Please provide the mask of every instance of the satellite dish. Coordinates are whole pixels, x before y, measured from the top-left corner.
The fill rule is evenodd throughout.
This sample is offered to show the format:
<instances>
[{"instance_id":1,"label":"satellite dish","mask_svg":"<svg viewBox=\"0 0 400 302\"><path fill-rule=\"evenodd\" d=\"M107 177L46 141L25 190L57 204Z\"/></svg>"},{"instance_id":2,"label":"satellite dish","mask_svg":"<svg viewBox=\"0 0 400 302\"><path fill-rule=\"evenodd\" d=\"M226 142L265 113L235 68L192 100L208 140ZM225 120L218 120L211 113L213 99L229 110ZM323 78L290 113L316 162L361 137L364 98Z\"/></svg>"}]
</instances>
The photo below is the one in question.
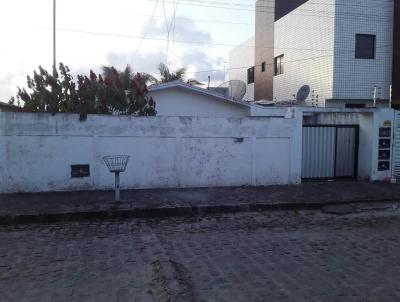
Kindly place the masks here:
<instances>
[{"instance_id":1,"label":"satellite dish","mask_svg":"<svg viewBox=\"0 0 400 302\"><path fill-rule=\"evenodd\" d=\"M304 102L308 97L310 93L310 86L308 85L303 85L298 91L296 95L296 101L299 102Z\"/></svg>"},{"instance_id":2,"label":"satellite dish","mask_svg":"<svg viewBox=\"0 0 400 302\"><path fill-rule=\"evenodd\" d=\"M243 81L239 80L232 80L227 82L226 82L215 88L215 92L216 91L228 97L232 98L236 100L242 100L247 91L246 85Z\"/></svg>"}]
</instances>

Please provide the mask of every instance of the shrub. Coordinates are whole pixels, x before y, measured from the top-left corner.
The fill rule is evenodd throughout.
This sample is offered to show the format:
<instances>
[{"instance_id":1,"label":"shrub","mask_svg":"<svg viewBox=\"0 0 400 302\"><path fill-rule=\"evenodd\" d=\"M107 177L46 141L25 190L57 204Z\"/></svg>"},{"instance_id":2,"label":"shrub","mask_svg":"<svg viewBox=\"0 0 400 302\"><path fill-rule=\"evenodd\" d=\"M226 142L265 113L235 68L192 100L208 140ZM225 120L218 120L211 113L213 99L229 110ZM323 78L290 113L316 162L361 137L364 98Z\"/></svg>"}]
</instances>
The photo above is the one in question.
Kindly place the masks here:
<instances>
[{"instance_id":1,"label":"shrub","mask_svg":"<svg viewBox=\"0 0 400 302\"><path fill-rule=\"evenodd\" d=\"M79 113L81 120L85 120L88 114L112 114L129 115L152 116L156 115L155 104L154 100L148 96L148 91L145 79L142 78L140 74L129 75L129 82L123 77L124 73L118 72L115 68L111 67L109 72L104 76L95 74L91 69L89 76L81 75L77 75L77 82L74 82L69 67L61 63L55 74L51 74L40 66L38 72L34 70L33 77L27 76L27 85L28 89L18 87L18 92L16 97L11 98L10 103L14 103L23 104L24 111L33 112L48 112L53 114L60 113Z\"/></svg>"}]
</instances>

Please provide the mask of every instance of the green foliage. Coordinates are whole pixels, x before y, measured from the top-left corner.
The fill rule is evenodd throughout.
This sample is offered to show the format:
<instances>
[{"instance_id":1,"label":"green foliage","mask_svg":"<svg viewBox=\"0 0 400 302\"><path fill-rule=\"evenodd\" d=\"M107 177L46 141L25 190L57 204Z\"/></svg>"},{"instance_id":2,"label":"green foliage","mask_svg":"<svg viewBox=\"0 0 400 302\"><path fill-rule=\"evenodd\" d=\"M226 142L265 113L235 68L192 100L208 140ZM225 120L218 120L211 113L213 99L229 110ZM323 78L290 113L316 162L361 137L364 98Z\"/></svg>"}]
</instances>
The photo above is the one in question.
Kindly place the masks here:
<instances>
[{"instance_id":1,"label":"green foliage","mask_svg":"<svg viewBox=\"0 0 400 302\"><path fill-rule=\"evenodd\" d=\"M158 67L159 72L160 76L160 80L152 81L154 83L163 83L175 81L180 81L184 82L186 77L186 69L184 68L180 68L173 72L171 72L167 65L163 64L165 63L160 63ZM205 85L195 79L190 78L185 82L191 85Z\"/></svg>"},{"instance_id":2,"label":"green foliage","mask_svg":"<svg viewBox=\"0 0 400 302\"><path fill-rule=\"evenodd\" d=\"M118 71L118 75L122 82L123 83L124 89L129 89L129 85L130 81L134 78L135 74L134 74L132 69L128 64L123 71ZM142 79L146 84L153 84L158 82L158 81L155 77L150 74L142 72L138 73ZM113 76L113 71L114 67L110 66L103 66L102 69L103 76L106 78L108 76Z\"/></svg>"},{"instance_id":3,"label":"green foliage","mask_svg":"<svg viewBox=\"0 0 400 302\"><path fill-rule=\"evenodd\" d=\"M160 82L162 83L176 81L184 81L186 70L185 68L181 68L175 71L176 72L171 72L167 66L163 63L160 63L158 67L158 68L160 75Z\"/></svg>"},{"instance_id":4,"label":"green foliage","mask_svg":"<svg viewBox=\"0 0 400 302\"><path fill-rule=\"evenodd\" d=\"M61 63L58 71L56 75L52 75L40 66L38 72L34 71L33 77L28 76L27 81L28 91L24 88L18 88L18 93L16 97L11 98L10 104L24 102L24 110L30 112L48 112L53 114L60 113L80 113L80 120L85 120L88 114L114 114L131 115L152 116L156 115L155 104L154 100L147 96L148 92L146 82L147 78L143 78L140 74L134 74L128 65L123 72L119 72L113 67L103 67L103 75L98 75L91 71L89 77L82 75L77 75L77 81L75 83L68 67Z\"/></svg>"}]
</instances>

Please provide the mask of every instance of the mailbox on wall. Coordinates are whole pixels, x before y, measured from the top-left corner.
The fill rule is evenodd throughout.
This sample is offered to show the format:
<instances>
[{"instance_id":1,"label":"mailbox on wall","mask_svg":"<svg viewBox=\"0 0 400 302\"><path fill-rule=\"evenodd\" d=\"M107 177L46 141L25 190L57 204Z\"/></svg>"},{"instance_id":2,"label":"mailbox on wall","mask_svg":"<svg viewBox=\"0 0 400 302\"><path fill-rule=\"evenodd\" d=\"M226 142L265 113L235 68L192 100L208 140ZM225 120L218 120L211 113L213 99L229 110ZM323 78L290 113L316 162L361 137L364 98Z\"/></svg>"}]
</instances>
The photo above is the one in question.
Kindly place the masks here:
<instances>
[{"instance_id":1,"label":"mailbox on wall","mask_svg":"<svg viewBox=\"0 0 400 302\"><path fill-rule=\"evenodd\" d=\"M382 138L387 138L385 137L390 138L391 136L391 128L387 127L383 127L379 128L379 137Z\"/></svg>"},{"instance_id":2,"label":"mailbox on wall","mask_svg":"<svg viewBox=\"0 0 400 302\"><path fill-rule=\"evenodd\" d=\"M378 171L386 171L390 169L390 161L379 161L378 164Z\"/></svg>"},{"instance_id":3,"label":"mailbox on wall","mask_svg":"<svg viewBox=\"0 0 400 302\"><path fill-rule=\"evenodd\" d=\"M392 132L391 123L390 121L386 121L383 123L383 127L379 127L379 140L378 161L378 171L386 171L390 170L391 146L391 138Z\"/></svg>"},{"instance_id":4,"label":"mailbox on wall","mask_svg":"<svg viewBox=\"0 0 400 302\"><path fill-rule=\"evenodd\" d=\"M390 149L391 140L389 139L379 139L379 149L386 149L386 148Z\"/></svg>"},{"instance_id":5,"label":"mailbox on wall","mask_svg":"<svg viewBox=\"0 0 400 302\"><path fill-rule=\"evenodd\" d=\"M378 156L379 160L390 160L390 150L379 150L379 154Z\"/></svg>"}]
</instances>

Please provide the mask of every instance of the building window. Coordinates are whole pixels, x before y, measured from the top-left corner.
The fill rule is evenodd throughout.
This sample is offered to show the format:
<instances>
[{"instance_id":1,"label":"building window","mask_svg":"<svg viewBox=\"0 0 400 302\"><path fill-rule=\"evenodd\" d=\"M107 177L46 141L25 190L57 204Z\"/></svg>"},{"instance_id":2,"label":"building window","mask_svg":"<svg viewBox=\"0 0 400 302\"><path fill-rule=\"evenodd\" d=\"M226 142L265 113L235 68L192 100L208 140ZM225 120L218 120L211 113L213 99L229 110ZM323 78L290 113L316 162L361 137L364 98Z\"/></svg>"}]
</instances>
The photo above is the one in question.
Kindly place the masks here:
<instances>
[{"instance_id":1,"label":"building window","mask_svg":"<svg viewBox=\"0 0 400 302\"><path fill-rule=\"evenodd\" d=\"M279 55L281 56L275 57L274 62L274 75L276 76L282 74L283 74L284 70L284 55Z\"/></svg>"},{"instance_id":2,"label":"building window","mask_svg":"<svg viewBox=\"0 0 400 302\"><path fill-rule=\"evenodd\" d=\"M356 34L355 53L355 58L358 59L375 59L375 52L376 36L374 35L360 34Z\"/></svg>"},{"instance_id":3,"label":"building window","mask_svg":"<svg viewBox=\"0 0 400 302\"><path fill-rule=\"evenodd\" d=\"M255 69L253 66L251 69L250 67L247 71L247 83L250 84L254 83L254 79Z\"/></svg>"},{"instance_id":4,"label":"building window","mask_svg":"<svg viewBox=\"0 0 400 302\"><path fill-rule=\"evenodd\" d=\"M261 65L261 71L264 72L266 71L266 62L263 62Z\"/></svg>"}]
</instances>

